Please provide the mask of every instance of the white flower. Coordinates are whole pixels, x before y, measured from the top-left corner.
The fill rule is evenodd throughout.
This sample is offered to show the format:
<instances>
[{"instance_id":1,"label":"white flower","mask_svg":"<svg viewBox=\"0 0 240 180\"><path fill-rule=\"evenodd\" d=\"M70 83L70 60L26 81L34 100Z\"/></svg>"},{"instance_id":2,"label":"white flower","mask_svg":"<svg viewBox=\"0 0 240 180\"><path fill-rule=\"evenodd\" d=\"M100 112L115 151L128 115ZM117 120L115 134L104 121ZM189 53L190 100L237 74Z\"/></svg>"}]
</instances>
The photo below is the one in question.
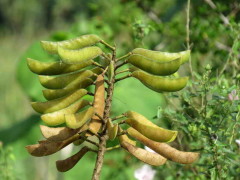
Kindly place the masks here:
<instances>
[{"instance_id":1,"label":"white flower","mask_svg":"<svg viewBox=\"0 0 240 180\"><path fill-rule=\"evenodd\" d=\"M238 98L237 91L236 90L232 90L231 93L228 94L228 100L232 101L239 100L239 96Z\"/></svg>"},{"instance_id":2,"label":"white flower","mask_svg":"<svg viewBox=\"0 0 240 180\"><path fill-rule=\"evenodd\" d=\"M147 165L144 165L138 169L136 169L134 173L134 177L138 180L153 180L154 177L156 173L156 170L152 169L151 166Z\"/></svg>"},{"instance_id":3,"label":"white flower","mask_svg":"<svg viewBox=\"0 0 240 180\"><path fill-rule=\"evenodd\" d=\"M235 141L239 147L240 149L240 139L239 139L235 140Z\"/></svg>"}]
</instances>

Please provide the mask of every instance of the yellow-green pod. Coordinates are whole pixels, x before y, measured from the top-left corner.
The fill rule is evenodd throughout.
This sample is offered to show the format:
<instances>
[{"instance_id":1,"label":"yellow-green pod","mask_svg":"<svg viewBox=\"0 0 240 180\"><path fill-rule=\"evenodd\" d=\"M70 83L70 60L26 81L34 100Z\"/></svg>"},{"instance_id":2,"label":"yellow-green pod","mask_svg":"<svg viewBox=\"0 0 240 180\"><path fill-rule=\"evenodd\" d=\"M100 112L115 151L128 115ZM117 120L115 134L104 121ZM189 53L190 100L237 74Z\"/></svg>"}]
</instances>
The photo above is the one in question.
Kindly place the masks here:
<instances>
[{"instance_id":1,"label":"yellow-green pod","mask_svg":"<svg viewBox=\"0 0 240 180\"><path fill-rule=\"evenodd\" d=\"M150 139L149 139L133 128L128 128L130 129L127 129L128 134L137 140L141 142L145 145L153 150L157 153L170 160L178 163L185 164L190 164L196 161L199 157L199 153L193 152L188 152L180 151L172 147L165 143L161 143L153 141Z\"/></svg>"},{"instance_id":2,"label":"yellow-green pod","mask_svg":"<svg viewBox=\"0 0 240 180\"><path fill-rule=\"evenodd\" d=\"M112 60L109 65L108 74L108 79L111 81L114 75L114 64Z\"/></svg>"},{"instance_id":3,"label":"yellow-green pod","mask_svg":"<svg viewBox=\"0 0 240 180\"><path fill-rule=\"evenodd\" d=\"M139 70L132 72L132 76L139 80L147 87L157 92L173 92L178 91L182 89L186 86L188 81L188 77L172 78L161 77L148 74L148 73Z\"/></svg>"},{"instance_id":4,"label":"yellow-green pod","mask_svg":"<svg viewBox=\"0 0 240 180\"><path fill-rule=\"evenodd\" d=\"M122 135L118 136L120 143L121 145L122 142L126 142L134 146L136 145L136 141L134 141L129 138L128 137L128 136L124 134L125 135ZM123 132L123 131L119 125L118 130L118 132L119 134Z\"/></svg>"},{"instance_id":5,"label":"yellow-green pod","mask_svg":"<svg viewBox=\"0 0 240 180\"><path fill-rule=\"evenodd\" d=\"M46 141L63 141L73 136L78 133L79 134L87 131L88 130L88 126L86 125L78 129L73 129L66 127L50 127L42 125L40 125L41 132L43 136L48 140Z\"/></svg>"},{"instance_id":6,"label":"yellow-green pod","mask_svg":"<svg viewBox=\"0 0 240 180\"><path fill-rule=\"evenodd\" d=\"M92 60L83 62L78 64L67 64L60 62L43 62L39 61L29 58L27 58L27 63L30 70L34 73L40 75L55 75L64 74L72 72L77 71L91 65L93 62Z\"/></svg>"},{"instance_id":7,"label":"yellow-green pod","mask_svg":"<svg viewBox=\"0 0 240 180\"><path fill-rule=\"evenodd\" d=\"M64 75L56 76L44 76L40 75L39 78L39 80L42 86L49 89L60 89L64 88L74 81L84 80L84 79L88 78L93 75L93 72L89 70L84 70L82 71L73 73Z\"/></svg>"},{"instance_id":8,"label":"yellow-green pod","mask_svg":"<svg viewBox=\"0 0 240 180\"><path fill-rule=\"evenodd\" d=\"M95 74L99 74L98 75L102 73L103 71L103 69L98 67L96 67L90 70Z\"/></svg>"},{"instance_id":9,"label":"yellow-green pod","mask_svg":"<svg viewBox=\"0 0 240 180\"><path fill-rule=\"evenodd\" d=\"M129 119L126 120L126 123L130 125L132 127L137 130L145 136L152 140L159 142L169 142L173 141L176 137L178 132L176 131L168 130L160 127L156 125L147 119L147 118L140 114L132 111L129 111L125 114Z\"/></svg>"},{"instance_id":10,"label":"yellow-green pod","mask_svg":"<svg viewBox=\"0 0 240 180\"><path fill-rule=\"evenodd\" d=\"M92 79L88 78L87 79L76 81L74 81L74 82L70 84L66 87L62 89L53 90L49 89L46 89L42 91L44 96L47 100L52 100L63 97L78 90L78 89L82 89L87 87L93 84L94 81Z\"/></svg>"},{"instance_id":11,"label":"yellow-green pod","mask_svg":"<svg viewBox=\"0 0 240 180\"><path fill-rule=\"evenodd\" d=\"M69 64L76 64L93 59L102 54L102 50L98 47L94 46L88 47L82 48L84 49L74 50L69 50L64 48L60 46L58 48L58 53L64 63Z\"/></svg>"},{"instance_id":12,"label":"yellow-green pod","mask_svg":"<svg viewBox=\"0 0 240 180\"><path fill-rule=\"evenodd\" d=\"M76 114L69 114L65 116L65 119L67 127L74 129L76 129L82 126L88 121L89 121L94 114L94 109L93 107L89 107L89 108L83 111Z\"/></svg>"},{"instance_id":13,"label":"yellow-green pod","mask_svg":"<svg viewBox=\"0 0 240 180\"><path fill-rule=\"evenodd\" d=\"M80 100L63 109L42 115L41 118L47 125L52 126L56 126L65 123L65 115L69 114L73 114L75 113L82 108L90 104L89 101L85 100Z\"/></svg>"},{"instance_id":14,"label":"yellow-green pod","mask_svg":"<svg viewBox=\"0 0 240 180\"><path fill-rule=\"evenodd\" d=\"M160 62L153 59L150 59L142 55L136 54L134 54L129 57L128 62L137 67L149 73L156 75L161 75L163 76L170 75L176 72L179 68L181 64L181 59L179 58L166 62Z\"/></svg>"},{"instance_id":15,"label":"yellow-green pod","mask_svg":"<svg viewBox=\"0 0 240 180\"><path fill-rule=\"evenodd\" d=\"M110 140L114 140L116 138L118 131L118 124L114 124L114 126L110 119L108 119L107 124L107 129L108 135Z\"/></svg>"},{"instance_id":16,"label":"yellow-green pod","mask_svg":"<svg viewBox=\"0 0 240 180\"><path fill-rule=\"evenodd\" d=\"M83 96L87 94L87 90L83 89L81 89L74 92L69 95L65 96L64 97L49 101L45 102L32 102L31 104L34 110L37 112L45 114L45 113L49 113L60 110L61 109L65 108L79 99Z\"/></svg>"},{"instance_id":17,"label":"yellow-green pod","mask_svg":"<svg viewBox=\"0 0 240 180\"><path fill-rule=\"evenodd\" d=\"M127 142L123 142L125 141L121 142L121 146L138 159L145 163L146 163L153 166L159 166L165 164L165 163L167 159L156 153L152 152L150 152L141 148L135 146Z\"/></svg>"},{"instance_id":18,"label":"yellow-green pod","mask_svg":"<svg viewBox=\"0 0 240 180\"><path fill-rule=\"evenodd\" d=\"M58 52L58 46L62 46L63 48L70 49L78 49L93 45L94 44L98 43L101 39L96 35L91 34L89 35L84 35L73 39L57 42L45 41L41 41L41 44L44 50L45 50L49 53L53 54L57 54Z\"/></svg>"},{"instance_id":19,"label":"yellow-green pod","mask_svg":"<svg viewBox=\"0 0 240 180\"><path fill-rule=\"evenodd\" d=\"M133 54L139 54L145 56L147 58L153 59L162 62L166 62L171 61L175 59L180 58L181 60L181 64L182 64L189 60L190 55L191 51L189 50L179 52L175 53L164 52L158 51L149 50L141 48L137 48L132 51Z\"/></svg>"}]
</instances>

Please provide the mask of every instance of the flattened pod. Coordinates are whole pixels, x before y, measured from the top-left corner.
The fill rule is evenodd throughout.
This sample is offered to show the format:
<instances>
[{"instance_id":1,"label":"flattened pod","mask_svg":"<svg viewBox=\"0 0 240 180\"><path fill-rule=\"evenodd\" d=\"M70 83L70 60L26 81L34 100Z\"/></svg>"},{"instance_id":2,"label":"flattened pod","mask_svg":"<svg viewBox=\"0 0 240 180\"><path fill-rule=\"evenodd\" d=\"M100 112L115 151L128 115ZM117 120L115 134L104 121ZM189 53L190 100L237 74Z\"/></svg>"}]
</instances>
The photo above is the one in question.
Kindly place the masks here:
<instances>
[{"instance_id":1,"label":"flattened pod","mask_svg":"<svg viewBox=\"0 0 240 180\"><path fill-rule=\"evenodd\" d=\"M95 114L96 113L102 117L103 117L105 106L105 93L104 80L104 76L103 74L99 74L97 78L95 88L94 99L93 106L95 110ZM89 125L89 129L94 133L97 133L100 129L102 125L102 121L97 115L93 115L93 116Z\"/></svg>"},{"instance_id":2,"label":"flattened pod","mask_svg":"<svg viewBox=\"0 0 240 180\"><path fill-rule=\"evenodd\" d=\"M59 125L65 123L65 115L69 114L73 114L77 112L80 109L90 104L87 100L80 100L63 109L42 115L41 118L46 124L50 126L54 126Z\"/></svg>"},{"instance_id":3,"label":"flattened pod","mask_svg":"<svg viewBox=\"0 0 240 180\"><path fill-rule=\"evenodd\" d=\"M145 56L147 58L153 59L162 62L166 62L171 61L178 58L181 58L181 64L185 63L189 59L190 55L190 50L183 51L175 53L164 52L149 50L141 48L137 48L132 51L133 54L139 54Z\"/></svg>"},{"instance_id":4,"label":"flattened pod","mask_svg":"<svg viewBox=\"0 0 240 180\"><path fill-rule=\"evenodd\" d=\"M37 156L38 157L50 155L57 152L58 151L71 143L77 140L80 136L80 134L77 134L63 141L41 141L40 144L38 144L30 145L26 146L27 151L33 156Z\"/></svg>"},{"instance_id":5,"label":"flattened pod","mask_svg":"<svg viewBox=\"0 0 240 180\"><path fill-rule=\"evenodd\" d=\"M126 115L129 119L126 120L126 123L143 134L147 137L155 141L162 142L169 142L173 141L176 137L177 135L177 131L173 131L162 128L156 125L147 119L147 118L140 114L132 111L128 111L127 113L126 111Z\"/></svg>"},{"instance_id":6,"label":"flattened pod","mask_svg":"<svg viewBox=\"0 0 240 180\"><path fill-rule=\"evenodd\" d=\"M40 84L46 88L51 89L61 89L67 86L74 81L77 81L85 79L93 75L93 72L89 70L84 70L82 71L70 74L58 76L39 76Z\"/></svg>"},{"instance_id":7,"label":"flattened pod","mask_svg":"<svg viewBox=\"0 0 240 180\"><path fill-rule=\"evenodd\" d=\"M93 107L89 107L89 108L83 111L76 114L69 114L65 116L65 119L67 127L74 129L80 128L82 126L89 120L90 120L94 113L94 109Z\"/></svg>"},{"instance_id":8,"label":"flattened pod","mask_svg":"<svg viewBox=\"0 0 240 180\"><path fill-rule=\"evenodd\" d=\"M55 128L42 125L40 125L41 132L43 136L48 140L46 141L63 141L73 136L78 133L80 134L88 129L88 127L89 126L85 125L83 127L76 129L71 129L67 127L57 127Z\"/></svg>"},{"instance_id":9,"label":"flattened pod","mask_svg":"<svg viewBox=\"0 0 240 180\"><path fill-rule=\"evenodd\" d=\"M87 94L87 90L83 89L81 89L71 93L71 94L64 97L49 101L45 102L32 102L31 104L33 108L36 112L43 113L49 113L60 110L61 109L65 108L79 99L83 96Z\"/></svg>"},{"instance_id":10,"label":"flattened pod","mask_svg":"<svg viewBox=\"0 0 240 180\"><path fill-rule=\"evenodd\" d=\"M142 82L145 86L157 92L173 92L178 91L182 89L186 86L188 81L188 77L172 78L165 78L157 76L154 76L142 71L138 70L132 73L132 76L136 78Z\"/></svg>"},{"instance_id":11,"label":"flattened pod","mask_svg":"<svg viewBox=\"0 0 240 180\"><path fill-rule=\"evenodd\" d=\"M156 75L161 75L163 76L172 74L176 72L179 68L181 64L181 59L179 58L166 62L160 62L153 59L146 58L145 56L137 54L134 54L129 57L128 62L137 67L149 73Z\"/></svg>"},{"instance_id":12,"label":"flattened pod","mask_svg":"<svg viewBox=\"0 0 240 180\"><path fill-rule=\"evenodd\" d=\"M178 163L185 164L190 164L197 160L199 157L199 153L190 152L186 152L180 151L172 147L165 143L161 143L153 141L149 139L136 130L132 128L129 128L127 131L129 135L133 137L156 152L170 160Z\"/></svg>"},{"instance_id":13,"label":"flattened pod","mask_svg":"<svg viewBox=\"0 0 240 180\"><path fill-rule=\"evenodd\" d=\"M58 53L64 63L69 64L76 64L81 63L85 61L93 59L102 54L102 50L99 47L93 46L89 47L86 47L82 49L76 50L70 50L60 47L58 47Z\"/></svg>"},{"instance_id":14,"label":"flattened pod","mask_svg":"<svg viewBox=\"0 0 240 180\"><path fill-rule=\"evenodd\" d=\"M56 161L56 166L59 172L65 172L73 168L77 163L89 150L89 148L85 146L86 147L84 147L78 152L72 156L64 160L60 160Z\"/></svg>"},{"instance_id":15,"label":"flattened pod","mask_svg":"<svg viewBox=\"0 0 240 180\"><path fill-rule=\"evenodd\" d=\"M138 159L150 165L155 166L159 166L165 164L165 163L167 159L156 153L150 152L132 145L132 144L123 141L121 144L121 146L134 156Z\"/></svg>"},{"instance_id":16,"label":"flattened pod","mask_svg":"<svg viewBox=\"0 0 240 180\"><path fill-rule=\"evenodd\" d=\"M41 41L41 44L44 50L45 50L49 53L53 54L57 54L58 52L58 46L62 46L63 48L70 49L79 49L85 47L90 46L97 43L101 40L97 35L89 34L91 35L84 35L73 39L57 42L45 41Z\"/></svg>"},{"instance_id":17,"label":"flattened pod","mask_svg":"<svg viewBox=\"0 0 240 180\"><path fill-rule=\"evenodd\" d=\"M136 141L134 141L128 138L128 136L124 134L124 135L117 136L119 137L119 139L120 143L125 142L126 142L134 146L136 145ZM123 131L119 125L118 132L119 134L123 132Z\"/></svg>"},{"instance_id":18,"label":"flattened pod","mask_svg":"<svg viewBox=\"0 0 240 180\"><path fill-rule=\"evenodd\" d=\"M63 97L78 90L78 89L85 88L93 84L93 80L89 78L86 79L77 81L75 81L73 82L63 89L52 90L48 89L42 90L44 97L48 100L52 100Z\"/></svg>"},{"instance_id":19,"label":"flattened pod","mask_svg":"<svg viewBox=\"0 0 240 180\"><path fill-rule=\"evenodd\" d=\"M56 75L68 73L72 72L77 71L91 65L94 62L91 60L89 61L85 61L79 64L67 64L60 62L43 62L39 61L29 58L27 58L27 63L30 70L34 73L40 75Z\"/></svg>"},{"instance_id":20,"label":"flattened pod","mask_svg":"<svg viewBox=\"0 0 240 180\"><path fill-rule=\"evenodd\" d=\"M114 140L116 138L118 131L118 124L114 124L114 126L110 119L108 119L107 123L107 127L108 135L110 140Z\"/></svg>"}]
</instances>

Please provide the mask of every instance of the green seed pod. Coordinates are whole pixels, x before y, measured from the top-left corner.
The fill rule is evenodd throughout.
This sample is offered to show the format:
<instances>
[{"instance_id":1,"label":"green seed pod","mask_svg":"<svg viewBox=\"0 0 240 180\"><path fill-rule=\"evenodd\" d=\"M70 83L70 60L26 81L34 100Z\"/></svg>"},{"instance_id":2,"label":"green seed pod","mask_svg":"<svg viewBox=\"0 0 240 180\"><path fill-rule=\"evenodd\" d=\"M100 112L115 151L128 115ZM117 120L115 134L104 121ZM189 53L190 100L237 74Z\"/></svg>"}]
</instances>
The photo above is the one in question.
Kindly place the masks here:
<instances>
[{"instance_id":1,"label":"green seed pod","mask_svg":"<svg viewBox=\"0 0 240 180\"><path fill-rule=\"evenodd\" d=\"M182 51L177 53L162 52L158 51L154 51L141 48L137 48L132 51L133 54L139 54L145 56L147 58L157 60L155 61L166 62L171 61L178 58L181 58L181 64L185 63L189 59L191 50Z\"/></svg>"},{"instance_id":2,"label":"green seed pod","mask_svg":"<svg viewBox=\"0 0 240 180\"><path fill-rule=\"evenodd\" d=\"M84 49L74 50L69 50L59 46L58 49L58 53L64 63L69 64L76 64L93 59L102 54L102 50L98 47L94 46L88 47L82 48Z\"/></svg>"},{"instance_id":3,"label":"green seed pod","mask_svg":"<svg viewBox=\"0 0 240 180\"><path fill-rule=\"evenodd\" d=\"M173 92L178 91L182 89L187 85L188 77L172 78L165 78L157 76L154 76L139 70L132 72L132 76L136 78L142 82L145 86L157 92Z\"/></svg>"},{"instance_id":4,"label":"green seed pod","mask_svg":"<svg viewBox=\"0 0 240 180\"><path fill-rule=\"evenodd\" d=\"M31 104L33 108L36 112L43 113L49 113L60 110L61 109L65 108L79 99L83 96L87 94L87 90L83 89L81 89L71 93L71 94L64 97L49 101L45 102L32 102Z\"/></svg>"},{"instance_id":5,"label":"green seed pod","mask_svg":"<svg viewBox=\"0 0 240 180\"><path fill-rule=\"evenodd\" d=\"M67 86L63 89L52 90L50 89L46 89L42 91L44 96L47 100L52 100L63 97L78 90L78 89L82 89L87 87L93 84L93 80L89 78L86 79L77 81L75 81L73 82Z\"/></svg>"},{"instance_id":6,"label":"green seed pod","mask_svg":"<svg viewBox=\"0 0 240 180\"><path fill-rule=\"evenodd\" d=\"M57 42L45 41L41 41L41 44L44 50L45 50L49 53L53 54L57 54L58 52L58 46L60 46L66 49L80 49L85 47L90 46L97 43L101 40L97 35L89 34L91 35L84 35L73 39Z\"/></svg>"},{"instance_id":7,"label":"green seed pod","mask_svg":"<svg viewBox=\"0 0 240 180\"><path fill-rule=\"evenodd\" d=\"M89 107L89 108L83 111L76 114L71 114L65 115L65 119L67 127L74 129L80 128L82 126L88 121L89 121L94 114L94 109L93 107Z\"/></svg>"},{"instance_id":8,"label":"green seed pod","mask_svg":"<svg viewBox=\"0 0 240 180\"><path fill-rule=\"evenodd\" d=\"M96 67L90 70L95 74L99 74L98 75L102 73L103 71L103 69L98 67Z\"/></svg>"},{"instance_id":9,"label":"green seed pod","mask_svg":"<svg viewBox=\"0 0 240 180\"><path fill-rule=\"evenodd\" d=\"M107 123L107 127L108 135L110 140L114 140L116 138L118 131L118 124L114 124L114 126L110 119L108 119Z\"/></svg>"},{"instance_id":10,"label":"green seed pod","mask_svg":"<svg viewBox=\"0 0 240 180\"><path fill-rule=\"evenodd\" d=\"M179 58L166 62L160 62L153 59L146 58L145 56L137 54L134 54L129 57L128 62L137 67L149 73L156 75L160 75L164 76L172 74L176 72L179 68L181 64L181 59Z\"/></svg>"},{"instance_id":11,"label":"green seed pod","mask_svg":"<svg viewBox=\"0 0 240 180\"><path fill-rule=\"evenodd\" d=\"M88 130L88 126L87 125L82 127L78 129L71 129L67 127L50 127L42 125L40 125L41 132L44 137L45 137L47 141L63 141L73 136L78 133L80 134L81 133Z\"/></svg>"},{"instance_id":12,"label":"green seed pod","mask_svg":"<svg viewBox=\"0 0 240 180\"><path fill-rule=\"evenodd\" d=\"M89 148L85 146L86 147L84 147L78 152L72 156L64 160L60 160L56 161L56 166L59 172L65 172L73 168L78 162L89 150Z\"/></svg>"},{"instance_id":13,"label":"green seed pod","mask_svg":"<svg viewBox=\"0 0 240 180\"><path fill-rule=\"evenodd\" d=\"M108 74L108 79L111 81L114 75L114 63L112 60L109 65Z\"/></svg>"},{"instance_id":14,"label":"green seed pod","mask_svg":"<svg viewBox=\"0 0 240 180\"><path fill-rule=\"evenodd\" d=\"M121 146L138 159L145 163L146 163L153 166L159 166L165 164L165 163L167 159L156 153L147 151L141 148L139 148L127 142L123 142L125 141L121 142Z\"/></svg>"},{"instance_id":15,"label":"green seed pod","mask_svg":"<svg viewBox=\"0 0 240 180\"><path fill-rule=\"evenodd\" d=\"M60 89L64 88L75 81L83 80L87 78L88 78L93 75L93 72L89 70L84 70L82 71L70 74L58 76L39 76L39 80L42 86L49 89Z\"/></svg>"},{"instance_id":16,"label":"green seed pod","mask_svg":"<svg viewBox=\"0 0 240 180\"><path fill-rule=\"evenodd\" d=\"M50 113L45 114L41 116L41 118L46 124L50 126L54 126L59 125L65 123L65 115L69 114L73 114L77 112L77 111L90 104L89 101L85 100L80 100L63 109Z\"/></svg>"},{"instance_id":17,"label":"green seed pod","mask_svg":"<svg viewBox=\"0 0 240 180\"><path fill-rule=\"evenodd\" d=\"M128 134L137 140L141 142L153 150L157 153L170 160L178 163L185 164L190 164L196 161L199 157L199 153L191 152L186 152L180 151L172 147L165 143L161 143L153 141L144 136L139 132L136 130L132 128L128 128L130 129L127 129Z\"/></svg>"},{"instance_id":18,"label":"green seed pod","mask_svg":"<svg viewBox=\"0 0 240 180\"><path fill-rule=\"evenodd\" d=\"M77 71L91 65L93 62L93 60L87 61L85 61L79 64L67 64L60 62L43 62L39 61L29 58L27 58L27 63L30 70L34 73L40 75L56 75L68 73L72 72Z\"/></svg>"}]
</instances>

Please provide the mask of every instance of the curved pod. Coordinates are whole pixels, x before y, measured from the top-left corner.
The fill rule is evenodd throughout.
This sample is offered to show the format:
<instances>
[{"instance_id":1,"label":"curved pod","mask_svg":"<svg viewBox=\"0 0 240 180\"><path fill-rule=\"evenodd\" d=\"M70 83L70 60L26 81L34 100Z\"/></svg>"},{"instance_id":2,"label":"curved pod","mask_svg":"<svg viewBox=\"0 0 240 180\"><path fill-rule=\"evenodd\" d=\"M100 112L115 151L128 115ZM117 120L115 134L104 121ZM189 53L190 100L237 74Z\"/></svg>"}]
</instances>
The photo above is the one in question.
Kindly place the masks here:
<instances>
[{"instance_id":1,"label":"curved pod","mask_svg":"<svg viewBox=\"0 0 240 180\"><path fill-rule=\"evenodd\" d=\"M78 90L78 89L85 88L93 84L93 80L89 78L86 79L77 81L77 80L72 82L72 83L65 87L66 88L60 89L55 90L49 89L42 90L44 97L48 100L53 100L59 98L61 98L70 94L71 93L72 93Z\"/></svg>"},{"instance_id":2,"label":"curved pod","mask_svg":"<svg viewBox=\"0 0 240 180\"><path fill-rule=\"evenodd\" d=\"M133 128L129 128L127 131L129 135L141 142L159 154L163 156L172 161L183 164L190 164L196 161L199 157L199 153L191 152L186 152L180 151L172 147L165 143L161 143L153 141L149 139Z\"/></svg>"},{"instance_id":3,"label":"curved pod","mask_svg":"<svg viewBox=\"0 0 240 180\"><path fill-rule=\"evenodd\" d=\"M88 126L86 125L81 128L75 129L71 129L67 127L50 127L42 125L40 125L41 132L43 136L48 140L46 141L63 141L73 136L78 133L79 134L87 130L88 128Z\"/></svg>"},{"instance_id":4,"label":"curved pod","mask_svg":"<svg viewBox=\"0 0 240 180\"><path fill-rule=\"evenodd\" d=\"M72 72L77 71L91 65L93 62L92 60L81 62L83 63L77 64L67 64L60 62L43 62L32 59L31 58L27 58L27 64L30 70L34 73L40 75L55 75L64 74Z\"/></svg>"},{"instance_id":5,"label":"curved pod","mask_svg":"<svg viewBox=\"0 0 240 180\"><path fill-rule=\"evenodd\" d=\"M132 51L133 54L139 54L145 56L147 58L153 59L160 62L166 62L171 61L175 59L180 58L181 60L181 64L182 64L189 60L190 55L191 51L189 50L179 52L175 53L171 53L167 52L155 51L141 48L137 48Z\"/></svg>"},{"instance_id":6,"label":"curved pod","mask_svg":"<svg viewBox=\"0 0 240 180\"><path fill-rule=\"evenodd\" d=\"M94 44L98 43L101 39L96 35L92 34L88 35L84 35L73 39L57 42L45 41L41 41L41 44L44 50L45 50L49 53L53 54L57 54L58 52L58 46L61 46L67 49L78 49L93 45Z\"/></svg>"},{"instance_id":7,"label":"curved pod","mask_svg":"<svg viewBox=\"0 0 240 180\"><path fill-rule=\"evenodd\" d=\"M94 99L93 106L95 110L95 114L96 112L99 116L103 117L104 113L105 105L105 94L104 79L104 75L102 74L98 75L98 76L96 80L95 88ZM97 115L93 115L93 116L89 125L89 129L94 133L97 133L99 131L101 127L103 122L102 121Z\"/></svg>"},{"instance_id":8,"label":"curved pod","mask_svg":"<svg viewBox=\"0 0 240 180\"><path fill-rule=\"evenodd\" d=\"M182 89L186 86L188 81L188 77L172 78L165 78L157 76L154 76L142 71L137 70L132 73L132 76L139 80L147 87L157 92L173 92L178 91Z\"/></svg>"},{"instance_id":9,"label":"curved pod","mask_svg":"<svg viewBox=\"0 0 240 180\"><path fill-rule=\"evenodd\" d=\"M56 161L56 166L59 172L65 172L73 168L78 162L89 150L89 148L85 146L86 147L84 147L78 152L72 156L64 160L60 160Z\"/></svg>"},{"instance_id":10,"label":"curved pod","mask_svg":"<svg viewBox=\"0 0 240 180\"><path fill-rule=\"evenodd\" d=\"M102 54L102 50L99 47L93 46L89 47L86 47L82 49L76 50L69 50L62 47L58 47L58 53L64 63L69 64L76 64L81 63L88 60L93 59Z\"/></svg>"},{"instance_id":11,"label":"curved pod","mask_svg":"<svg viewBox=\"0 0 240 180\"><path fill-rule=\"evenodd\" d=\"M49 113L60 110L61 109L65 108L76 101L82 97L87 94L87 90L83 89L81 89L74 92L69 95L65 96L64 97L49 101L45 102L32 102L31 104L33 108L36 112L43 113Z\"/></svg>"},{"instance_id":12,"label":"curved pod","mask_svg":"<svg viewBox=\"0 0 240 180\"><path fill-rule=\"evenodd\" d=\"M69 114L73 114L75 113L82 108L90 104L87 100L80 100L63 109L42 115L41 118L46 124L50 126L54 126L59 125L65 123L65 115Z\"/></svg>"},{"instance_id":13,"label":"curved pod","mask_svg":"<svg viewBox=\"0 0 240 180\"><path fill-rule=\"evenodd\" d=\"M113 124L110 119L108 119L107 124L107 129L108 135L110 140L114 140L116 138L118 131L118 124Z\"/></svg>"},{"instance_id":14,"label":"curved pod","mask_svg":"<svg viewBox=\"0 0 240 180\"><path fill-rule=\"evenodd\" d=\"M165 163L167 159L156 153L150 152L132 145L132 144L123 141L121 144L121 146L134 156L138 159L150 165L155 166L159 166L165 164Z\"/></svg>"},{"instance_id":15,"label":"curved pod","mask_svg":"<svg viewBox=\"0 0 240 180\"><path fill-rule=\"evenodd\" d=\"M94 113L94 109L93 107L89 107L89 108L81 112L75 114L71 114L65 115L65 119L67 127L74 129L76 129L82 127L86 122L90 120Z\"/></svg>"},{"instance_id":16,"label":"curved pod","mask_svg":"<svg viewBox=\"0 0 240 180\"><path fill-rule=\"evenodd\" d=\"M89 70L84 70L82 71L70 74L58 76L39 76L39 80L42 86L49 89L61 89L67 86L74 81L77 81L85 79L93 75L93 72Z\"/></svg>"},{"instance_id":17,"label":"curved pod","mask_svg":"<svg viewBox=\"0 0 240 180\"><path fill-rule=\"evenodd\" d=\"M166 62L160 62L153 59L146 58L145 56L137 54L134 54L129 57L128 62L140 69L152 74L156 75L167 76L165 75L170 75L176 72L179 68L181 64L181 59L179 58Z\"/></svg>"},{"instance_id":18,"label":"curved pod","mask_svg":"<svg viewBox=\"0 0 240 180\"><path fill-rule=\"evenodd\" d=\"M136 141L131 140L125 133L124 135L122 135L118 136L120 143L121 145L122 142L126 142L134 146L136 145ZM119 125L118 132L119 134L123 132L123 131Z\"/></svg>"}]
</instances>

